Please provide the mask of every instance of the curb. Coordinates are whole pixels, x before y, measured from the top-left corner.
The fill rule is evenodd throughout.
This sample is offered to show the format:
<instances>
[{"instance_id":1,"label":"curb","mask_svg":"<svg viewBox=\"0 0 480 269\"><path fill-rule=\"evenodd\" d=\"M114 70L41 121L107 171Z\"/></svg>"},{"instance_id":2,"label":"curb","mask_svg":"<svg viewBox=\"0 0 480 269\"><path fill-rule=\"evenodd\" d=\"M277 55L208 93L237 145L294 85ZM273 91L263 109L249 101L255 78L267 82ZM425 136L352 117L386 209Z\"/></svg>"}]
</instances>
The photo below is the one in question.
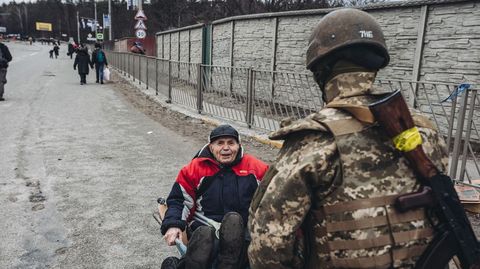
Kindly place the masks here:
<instances>
[{"instance_id":1,"label":"curb","mask_svg":"<svg viewBox=\"0 0 480 269\"><path fill-rule=\"evenodd\" d=\"M195 113L171 103L167 103L164 101L158 100L157 96L152 96L145 92L146 88L144 83L140 85L119 72L117 69L113 68L110 70L114 72L117 76L125 81L131 86L137 89L146 97L157 103L164 108L170 110L177 112L182 114L199 120L209 125L217 127L222 124L228 123L234 126L243 137L249 137L258 142L275 148L279 149L283 146L283 141L274 140L270 140L267 134L260 134L254 129L247 128L238 126L232 121L216 119L211 117L200 114Z\"/></svg>"}]
</instances>

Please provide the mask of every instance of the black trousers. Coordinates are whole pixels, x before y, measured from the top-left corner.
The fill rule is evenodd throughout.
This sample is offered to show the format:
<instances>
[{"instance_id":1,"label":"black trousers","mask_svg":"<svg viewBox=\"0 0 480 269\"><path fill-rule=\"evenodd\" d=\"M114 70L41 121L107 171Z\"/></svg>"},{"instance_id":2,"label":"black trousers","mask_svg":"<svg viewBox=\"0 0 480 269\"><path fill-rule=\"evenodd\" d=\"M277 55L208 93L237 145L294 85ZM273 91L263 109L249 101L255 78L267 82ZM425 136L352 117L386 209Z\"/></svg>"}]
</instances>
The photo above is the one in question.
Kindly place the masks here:
<instances>
[{"instance_id":1,"label":"black trousers","mask_svg":"<svg viewBox=\"0 0 480 269\"><path fill-rule=\"evenodd\" d=\"M83 74L79 74L80 76L80 82L82 83L86 83L86 75L84 72Z\"/></svg>"}]
</instances>

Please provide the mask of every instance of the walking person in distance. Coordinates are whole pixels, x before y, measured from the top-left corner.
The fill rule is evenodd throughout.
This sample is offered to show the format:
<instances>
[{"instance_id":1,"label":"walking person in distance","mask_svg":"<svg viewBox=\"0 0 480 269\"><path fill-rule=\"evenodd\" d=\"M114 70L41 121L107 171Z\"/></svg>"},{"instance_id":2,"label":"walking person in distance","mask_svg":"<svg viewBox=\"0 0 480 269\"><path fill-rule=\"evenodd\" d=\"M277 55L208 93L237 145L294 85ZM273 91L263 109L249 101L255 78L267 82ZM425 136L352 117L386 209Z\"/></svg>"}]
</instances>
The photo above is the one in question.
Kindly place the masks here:
<instances>
[{"instance_id":1,"label":"walking person in distance","mask_svg":"<svg viewBox=\"0 0 480 269\"><path fill-rule=\"evenodd\" d=\"M92 57L91 62L94 63L95 67L96 75L96 83L99 83L104 84L104 68L108 65L106 56L105 52L101 49L101 44L97 43L95 45L95 49L92 54Z\"/></svg>"},{"instance_id":2,"label":"walking person in distance","mask_svg":"<svg viewBox=\"0 0 480 269\"><path fill-rule=\"evenodd\" d=\"M80 77L80 83L81 85L86 84L86 77L89 73L89 69L93 67L93 63L90 59L90 57L88 53L88 49L83 45L81 45L78 50L74 63L74 69L75 71L78 65L78 73Z\"/></svg>"},{"instance_id":3,"label":"walking person in distance","mask_svg":"<svg viewBox=\"0 0 480 269\"><path fill-rule=\"evenodd\" d=\"M7 82L6 77L7 72L8 64L12 59L11 53L10 52L7 46L1 42L0 43L0 101L6 101L3 97L4 93L4 86Z\"/></svg>"}]
</instances>

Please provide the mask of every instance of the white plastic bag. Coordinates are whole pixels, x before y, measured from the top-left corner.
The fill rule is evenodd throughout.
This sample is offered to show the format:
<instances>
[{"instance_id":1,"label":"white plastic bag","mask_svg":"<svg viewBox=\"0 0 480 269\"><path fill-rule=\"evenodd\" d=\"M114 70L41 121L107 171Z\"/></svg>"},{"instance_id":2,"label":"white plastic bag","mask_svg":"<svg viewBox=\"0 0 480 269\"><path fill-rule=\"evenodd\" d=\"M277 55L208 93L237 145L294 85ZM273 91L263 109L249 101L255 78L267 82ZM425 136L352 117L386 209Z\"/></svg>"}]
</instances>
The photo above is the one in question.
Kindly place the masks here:
<instances>
[{"instance_id":1,"label":"white plastic bag","mask_svg":"<svg viewBox=\"0 0 480 269\"><path fill-rule=\"evenodd\" d=\"M109 81L110 79L110 71L108 67L106 67L104 68L104 72L103 76L104 74L104 79L105 81Z\"/></svg>"}]
</instances>

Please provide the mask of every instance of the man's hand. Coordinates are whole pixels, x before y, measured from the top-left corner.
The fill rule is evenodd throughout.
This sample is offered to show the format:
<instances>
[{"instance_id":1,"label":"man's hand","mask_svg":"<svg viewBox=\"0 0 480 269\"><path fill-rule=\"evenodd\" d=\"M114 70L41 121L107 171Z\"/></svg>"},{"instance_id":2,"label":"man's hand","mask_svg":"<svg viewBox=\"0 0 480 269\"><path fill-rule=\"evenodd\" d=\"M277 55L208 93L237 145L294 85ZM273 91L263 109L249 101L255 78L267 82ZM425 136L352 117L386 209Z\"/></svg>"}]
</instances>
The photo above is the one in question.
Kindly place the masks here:
<instances>
[{"instance_id":1,"label":"man's hand","mask_svg":"<svg viewBox=\"0 0 480 269\"><path fill-rule=\"evenodd\" d=\"M182 230L178 228L174 227L168 229L164 236L164 238L168 245L171 246L175 245L175 239L180 238L178 239L182 240Z\"/></svg>"}]
</instances>

